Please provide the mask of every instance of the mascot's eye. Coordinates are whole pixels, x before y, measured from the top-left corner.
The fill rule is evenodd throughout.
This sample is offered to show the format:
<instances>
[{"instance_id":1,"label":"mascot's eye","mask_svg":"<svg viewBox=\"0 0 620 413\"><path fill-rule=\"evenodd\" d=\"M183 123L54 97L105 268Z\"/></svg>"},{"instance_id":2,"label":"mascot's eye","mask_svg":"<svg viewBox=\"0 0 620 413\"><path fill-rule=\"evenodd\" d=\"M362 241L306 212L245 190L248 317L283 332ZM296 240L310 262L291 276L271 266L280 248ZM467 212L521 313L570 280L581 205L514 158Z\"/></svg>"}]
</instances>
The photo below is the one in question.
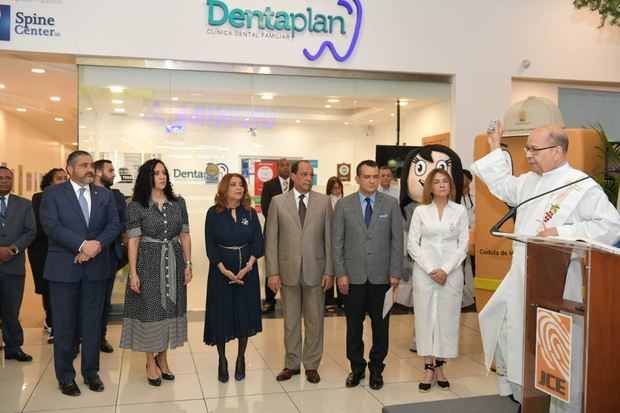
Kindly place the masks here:
<instances>
[{"instance_id":1,"label":"mascot's eye","mask_svg":"<svg viewBox=\"0 0 620 413\"><path fill-rule=\"evenodd\" d=\"M448 163L446 161L442 160L437 162L436 167L438 169L448 170Z\"/></svg>"},{"instance_id":2,"label":"mascot's eye","mask_svg":"<svg viewBox=\"0 0 620 413\"><path fill-rule=\"evenodd\" d=\"M415 172L417 176L422 176L425 174L427 167L426 162L422 160L420 160L415 163Z\"/></svg>"}]
</instances>

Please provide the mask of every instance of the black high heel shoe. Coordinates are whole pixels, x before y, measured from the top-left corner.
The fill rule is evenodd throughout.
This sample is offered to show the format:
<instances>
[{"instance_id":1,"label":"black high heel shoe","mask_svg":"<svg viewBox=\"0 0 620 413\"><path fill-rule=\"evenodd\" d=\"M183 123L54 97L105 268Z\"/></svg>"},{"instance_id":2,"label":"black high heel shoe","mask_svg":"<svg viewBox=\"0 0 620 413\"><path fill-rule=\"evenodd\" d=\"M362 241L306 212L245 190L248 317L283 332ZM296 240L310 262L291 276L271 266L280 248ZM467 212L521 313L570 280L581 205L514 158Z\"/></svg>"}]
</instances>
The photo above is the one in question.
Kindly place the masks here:
<instances>
[{"instance_id":1,"label":"black high heel shoe","mask_svg":"<svg viewBox=\"0 0 620 413\"><path fill-rule=\"evenodd\" d=\"M153 386L155 386L157 387L161 385L161 378L151 379L148 375L148 364L147 362L146 367L148 383Z\"/></svg>"},{"instance_id":2,"label":"black high heel shoe","mask_svg":"<svg viewBox=\"0 0 620 413\"><path fill-rule=\"evenodd\" d=\"M234 376L236 381L240 381L244 379L246 374L245 373L245 359L243 355L242 357L238 358L237 359L235 369L235 374Z\"/></svg>"},{"instance_id":3,"label":"black high heel shoe","mask_svg":"<svg viewBox=\"0 0 620 413\"><path fill-rule=\"evenodd\" d=\"M224 357L224 360L220 359L218 363L218 379L221 383L225 383L229 381L228 365L227 361Z\"/></svg>"},{"instance_id":4,"label":"black high heel shoe","mask_svg":"<svg viewBox=\"0 0 620 413\"><path fill-rule=\"evenodd\" d=\"M430 364L424 364L424 369L433 371L433 376L431 379L430 383L424 383L420 382L419 385L419 392L424 393L428 392L431 389L433 381L434 375L434 367L432 363Z\"/></svg>"},{"instance_id":5,"label":"black high heel shoe","mask_svg":"<svg viewBox=\"0 0 620 413\"><path fill-rule=\"evenodd\" d=\"M443 390L448 390L450 389L450 385L449 381L443 381L437 380L437 384L440 389ZM435 368L440 368L445 364L446 364L445 360L437 360L436 358L435 363Z\"/></svg>"},{"instance_id":6,"label":"black high heel shoe","mask_svg":"<svg viewBox=\"0 0 620 413\"><path fill-rule=\"evenodd\" d=\"M174 374L172 374L164 373L159 363L158 356L155 356L154 358L157 366L161 373L161 378L165 380L173 381L175 378Z\"/></svg>"}]
</instances>

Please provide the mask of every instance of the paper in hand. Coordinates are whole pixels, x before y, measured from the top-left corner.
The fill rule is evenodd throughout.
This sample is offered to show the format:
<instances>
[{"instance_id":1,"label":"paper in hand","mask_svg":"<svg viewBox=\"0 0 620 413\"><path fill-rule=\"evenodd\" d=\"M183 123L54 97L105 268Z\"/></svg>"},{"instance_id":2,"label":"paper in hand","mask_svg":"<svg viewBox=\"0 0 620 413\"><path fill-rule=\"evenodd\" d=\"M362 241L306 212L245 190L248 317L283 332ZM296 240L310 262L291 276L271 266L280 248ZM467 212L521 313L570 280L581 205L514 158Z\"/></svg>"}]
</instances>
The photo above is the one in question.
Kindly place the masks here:
<instances>
[{"instance_id":1,"label":"paper in hand","mask_svg":"<svg viewBox=\"0 0 620 413\"><path fill-rule=\"evenodd\" d=\"M393 294L394 289L390 286L388 290L385 295L383 306L383 318L387 317L386 316L389 312L393 305L394 301L394 292Z\"/></svg>"}]
</instances>

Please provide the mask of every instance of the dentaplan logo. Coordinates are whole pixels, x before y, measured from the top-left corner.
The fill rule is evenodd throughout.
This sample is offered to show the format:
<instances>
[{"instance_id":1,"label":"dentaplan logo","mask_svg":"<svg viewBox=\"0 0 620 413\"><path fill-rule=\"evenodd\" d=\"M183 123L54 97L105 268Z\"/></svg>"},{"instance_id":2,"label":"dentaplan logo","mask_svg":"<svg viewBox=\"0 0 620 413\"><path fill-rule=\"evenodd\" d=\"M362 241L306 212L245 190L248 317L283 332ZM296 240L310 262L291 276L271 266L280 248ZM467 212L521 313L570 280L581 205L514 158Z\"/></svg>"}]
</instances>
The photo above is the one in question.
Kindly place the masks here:
<instances>
[{"instance_id":1,"label":"dentaplan logo","mask_svg":"<svg viewBox=\"0 0 620 413\"><path fill-rule=\"evenodd\" d=\"M294 39L301 34L308 33L327 37L316 50L303 49L302 53L308 60L313 61L322 56L327 49L335 60L342 62L347 60L353 52L357 44L361 27L363 10L361 0L338 0L336 5L343 8L342 12L355 17L354 27L349 27L346 22L352 20L344 15L338 14L334 15L318 12L311 7L306 7L305 11L276 11L267 5L263 10L253 9L230 8L224 0L206 0L208 18L209 34L229 36L275 39ZM350 42L347 50L339 50L332 40L350 35Z\"/></svg>"},{"instance_id":2,"label":"dentaplan logo","mask_svg":"<svg viewBox=\"0 0 620 413\"><path fill-rule=\"evenodd\" d=\"M10 28L11 14L11 10L10 5L0 5L0 41L10 41L10 36L11 32Z\"/></svg>"}]
</instances>

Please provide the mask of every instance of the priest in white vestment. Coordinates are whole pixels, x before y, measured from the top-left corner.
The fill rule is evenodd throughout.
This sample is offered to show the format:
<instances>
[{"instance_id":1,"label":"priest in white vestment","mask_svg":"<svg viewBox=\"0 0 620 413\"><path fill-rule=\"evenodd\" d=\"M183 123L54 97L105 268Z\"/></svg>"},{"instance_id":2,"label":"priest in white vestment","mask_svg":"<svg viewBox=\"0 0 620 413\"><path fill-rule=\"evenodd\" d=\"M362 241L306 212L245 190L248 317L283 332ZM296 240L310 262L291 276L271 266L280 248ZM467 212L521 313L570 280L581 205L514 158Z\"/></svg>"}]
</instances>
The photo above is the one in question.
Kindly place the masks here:
<instances>
[{"instance_id":1,"label":"priest in white vestment","mask_svg":"<svg viewBox=\"0 0 620 413\"><path fill-rule=\"evenodd\" d=\"M566 160L568 148L568 137L562 128L556 125L547 125L535 129L528 138L524 148L531 171L517 177L513 176L500 148L503 127L498 123L496 130L489 133L490 153L472 164L472 172L486 184L493 195L512 206L540 194L586 176L586 174L571 167ZM612 245L620 235L620 216L599 185L593 179L588 179L527 203L518 209L515 227L515 234L529 236L557 236L570 238L581 237ZM512 395L517 401L521 401L524 317L525 243L514 242L512 263L509 272L479 315L479 320L487 370L495 355L501 395ZM582 302L581 279L569 275L563 297ZM552 403L552 411L581 411L581 392L575 391L570 404ZM583 317L579 318L576 331L582 331Z\"/></svg>"}]
</instances>

